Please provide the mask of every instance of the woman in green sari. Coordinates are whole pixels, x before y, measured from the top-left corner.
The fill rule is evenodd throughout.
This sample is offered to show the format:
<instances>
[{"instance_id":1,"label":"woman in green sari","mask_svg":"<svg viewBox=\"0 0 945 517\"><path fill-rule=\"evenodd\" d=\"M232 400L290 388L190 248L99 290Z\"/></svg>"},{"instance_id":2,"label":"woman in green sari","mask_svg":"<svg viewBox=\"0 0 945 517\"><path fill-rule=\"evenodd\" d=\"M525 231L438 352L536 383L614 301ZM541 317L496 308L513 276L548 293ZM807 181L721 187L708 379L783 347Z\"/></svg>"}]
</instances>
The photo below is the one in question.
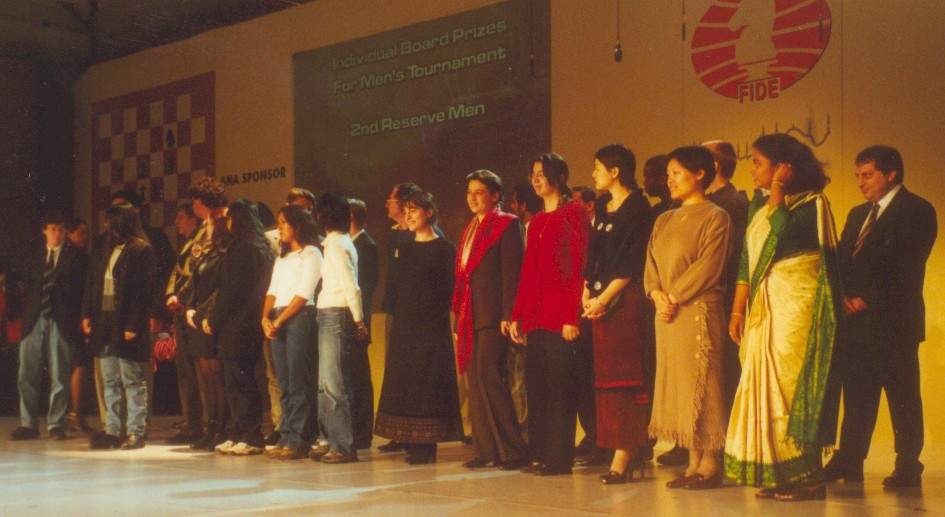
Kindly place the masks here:
<instances>
[{"instance_id":1,"label":"woman in green sari","mask_svg":"<svg viewBox=\"0 0 945 517\"><path fill-rule=\"evenodd\" d=\"M729 329L730 336L742 346L743 368L727 432L725 452L725 472L739 484L761 487L757 497L791 501L825 498L822 474L822 447L833 445L839 385L831 377L837 318L835 268L836 233L828 201L822 192L828 181L821 164L809 148L785 133L758 137L751 149L755 186L771 194L757 193L749 208L749 217Z\"/></svg>"}]
</instances>

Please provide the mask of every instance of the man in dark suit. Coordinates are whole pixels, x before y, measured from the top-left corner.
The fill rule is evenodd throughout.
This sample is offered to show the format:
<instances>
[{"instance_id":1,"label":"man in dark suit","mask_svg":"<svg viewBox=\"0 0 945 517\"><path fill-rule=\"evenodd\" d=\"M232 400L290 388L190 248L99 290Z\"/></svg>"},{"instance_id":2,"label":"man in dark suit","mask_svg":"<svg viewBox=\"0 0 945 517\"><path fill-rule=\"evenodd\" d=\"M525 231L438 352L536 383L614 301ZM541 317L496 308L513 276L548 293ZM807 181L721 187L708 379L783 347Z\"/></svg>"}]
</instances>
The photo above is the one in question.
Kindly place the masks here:
<instances>
[{"instance_id":1,"label":"man in dark suit","mask_svg":"<svg viewBox=\"0 0 945 517\"><path fill-rule=\"evenodd\" d=\"M729 255L723 280L723 286L725 294L726 313L730 312L733 301L739 260L747 223L747 216L749 201L745 191L738 191L731 182L738 162L734 146L728 142L720 140L713 140L701 144L712 153L716 167L716 175L706 192L708 199L726 211L732 222ZM738 385L741 371L738 345L726 336L726 341L723 356L724 388L726 405L730 410Z\"/></svg>"},{"instance_id":2,"label":"man in dark suit","mask_svg":"<svg viewBox=\"0 0 945 517\"><path fill-rule=\"evenodd\" d=\"M354 445L357 450L371 447L373 434L374 396L368 350L371 340L371 327L372 301L378 278L378 252L376 242L365 229L366 215L366 205L361 199L348 199L351 212L350 235L357 252L358 283L361 290L364 313L364 322L368 330L367 338L351 354L352 391L354 398L352 406L352 419L354 434Z\"/></svg>"},{"instance_id":3,"label":"man in dark suit","mask_svg":"<svg viewBox=\"0 0 945 517\"><path fill-rule=\"evenodd\" d=\"M882 482L889 488L920 486L923 467L919 457L923 444L923 421L919 377L918 346L925 338L925 309L923 297L925 266L937 233L936 213L931 203L905 189L903 160L896 149L884 146L872 146L859 153L855 161L858 185L867 202L851 209L841 236L838 251L843 289L843 305L846 315L841 352L847 369L844 380L844 416L839 450L826 468L825 477L829 480L863 481L863 462L868 452L882 390L886 391L895 437L896 462L894 472Z\"/></svg>"},{"instance_id":4,"label":"man in dark suit","mask_svg":"<svg viewBox=\"0 0 945 517\"><path fill-rule=\"evenodd\" d=\"M25 337L20 341L18 380L21 426L12 433L12 440L34 439L39 436L38 425L43 367L48 368L51 385L46 425L51 437L60 440L65 439L66 417L69 401L69 384L72 368L73 347L83 345L80 329L82 296L88 267L88 257L83 251L66 241L65 219L60 212L51 212L43 220L43 231L45 245L41 253L36 253L25 276L23 331Z\"/></svg>"}]
</instances>

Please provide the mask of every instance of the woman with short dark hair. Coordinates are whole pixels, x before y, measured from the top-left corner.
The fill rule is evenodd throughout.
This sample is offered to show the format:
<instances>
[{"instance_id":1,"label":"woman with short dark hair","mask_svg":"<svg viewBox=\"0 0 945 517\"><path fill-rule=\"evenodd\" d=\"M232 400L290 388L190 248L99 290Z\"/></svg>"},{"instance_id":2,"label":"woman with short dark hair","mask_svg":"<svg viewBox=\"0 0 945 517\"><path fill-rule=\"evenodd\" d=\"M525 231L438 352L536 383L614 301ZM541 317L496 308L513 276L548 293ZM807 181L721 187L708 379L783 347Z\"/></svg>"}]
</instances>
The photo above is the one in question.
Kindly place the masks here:
<instances>
[{"instance_id":1,"label":"woman with short dark hair","mask_svg":"<svg viewBox=\"0 0 945 517\"><path fill-rule=\"evenodd\" d=\"M408 230L413 232L413 239L400 247L399 268L395 285L387 287L394 290L393 320L375 429L375 433L405 446L407 453L406 461L411 464L433 463L436 459L437 442L454 441L462 437L456 379L456 371L449 315L454 276L453 271L455 247L435 232L437 210L433 195L423 191L415 191L405 198L405 222Z\"/></svg>"},{"instance_id":2,"label":"woman with short dark hair","mask_svg":"<svg viewBox=\"0 0 945 517\"><path fill-rule=\"evenodd\" d=\"M583 296L583 316L592 322L596 407L597 447L616 450L608 474L600 476L603 484L621 483L632 480L633 470L643 470L644 460L639 451L648 444L647 429L649 398L644 374L645 322L642 278L647 244L652 224L649 214L649 204L636 184L634 176L636 161L632 152L623 145L613 144L601 148L595 155L593 173L594 189L607 192L598 199L595 221L590 238Z\"/></svg>"},{"instance_id":3,"label":"woman with short dark hair","mask_svg":"<svg viewBox=\"0 0 945 517\"><path fill-rule=\"evenodd\" d=\"M724 446L727 415L723 394L724 297L722 277L727 256L731 222L727 213L706 198L705 191L714 178L715 166L711 153L702 146L680 147L669 154L667 182L672 199L681 202L679 208L668 210L656 219L649 241L644 279L645 292L656 304L656 369L653 407L649 430L650 437L676 443L689 450L689 465L685 472L666 484L670 488L706 489L722 487L723 472L717 454Z\"/></svg>"},{"instance_id":4,"label":"woman with short dark hair","mask_svg":"<svg viewBox=\"0 0 945 517\"><path fill-rule=\"evenodd\" d=\"M358 339L364 339L367 335L358 276L358 254L348 233L350 226L350 209L347 198L337 193L328 192L322 195L316 203L315 210L319 225L326 233L323 243L322 286L317 299L318 347L318 423L321 436L328 444L318 446L309 453L309 457L328 464L337 464L357 461L352 414L352 385L351 358Z\"/></svg>"},{"instance_id":5,"label":"woman with short dark hair","mask_svg":"<svg viewBox=\"0 0 945 517\"><path fill-rule=\"evenodd\" d=\"M498 206L502 196L502 185L500 177L489 170L478 170L466 176L466 202L473 216L463 233L455 267L456 280L452 303L456 324L458 366L460 374L469 373L469 411L476 457L465 464L467 468L494 466L504 470L516 470L527 465L528 453L516 416L509 387L504 374L507 363L509 329L523 252L522 228L517 217L502 211Z\"/></svg>"}]
</instances>

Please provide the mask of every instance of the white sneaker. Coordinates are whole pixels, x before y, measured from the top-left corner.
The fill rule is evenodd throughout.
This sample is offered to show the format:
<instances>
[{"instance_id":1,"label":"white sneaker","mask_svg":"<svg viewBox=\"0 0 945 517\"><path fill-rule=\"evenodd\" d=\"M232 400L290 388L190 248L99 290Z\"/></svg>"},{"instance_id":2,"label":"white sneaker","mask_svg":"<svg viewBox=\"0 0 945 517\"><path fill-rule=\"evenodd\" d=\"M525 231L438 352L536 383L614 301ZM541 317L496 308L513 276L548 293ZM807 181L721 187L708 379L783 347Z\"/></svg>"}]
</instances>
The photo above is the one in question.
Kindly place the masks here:
<instances>
[{"instance_id":1,"label":"white sneaker","mask_svg":"<svg viewBox=\"0 0 945 517\"><path fill-rule=\"evenodd\" d=\"M249 444L245 442L240 442L235 445L229 450L229 454L240 456L258 455L263 453L263 449Z\"/></svg>"},{"instance_id":2,"label":"white sneaker","mask_svg":"<svg viewBox=\"0 0 945 517\"><path fill-rule=\"evenodd\" d=\"M215 451L221 454L231 454L233 447L237 444L231 440L228 440L220 444L215 447Z\"/></svg>"}]
</instances>

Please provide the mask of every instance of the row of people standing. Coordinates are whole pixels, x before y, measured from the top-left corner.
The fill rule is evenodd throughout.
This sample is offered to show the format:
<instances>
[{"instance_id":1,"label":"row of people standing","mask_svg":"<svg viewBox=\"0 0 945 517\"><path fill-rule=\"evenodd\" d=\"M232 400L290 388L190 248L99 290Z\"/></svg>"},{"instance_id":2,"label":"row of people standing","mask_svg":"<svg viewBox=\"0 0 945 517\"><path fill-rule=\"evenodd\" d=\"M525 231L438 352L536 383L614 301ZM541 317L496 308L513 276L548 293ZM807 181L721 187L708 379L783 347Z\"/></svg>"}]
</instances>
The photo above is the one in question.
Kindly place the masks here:
<instances>
[{"instance_id":1,"label":"row of people standing","mask_svg":"<svg viewBox=\"0 0 945 517\"><path fill-rule=\"evenodd\" d=\"M857 157L857 169L873 167L870 179L857 171L862 190L874 208L897 197L909 206L918 231L908 245L886 224L884 238L907 247L907 261L884 255L872 232L877 217L858 217L870 210L854 209L838 251L832 214L823 190L829 179L809 147L786 134L759 137L752 147L753 179L758 190L751 204L726 181L715 182L720 168L730 177L736 163L732 146L717 142L676 149L666 158L667 186L675 207L655 217L633 182L634 156L623 146L605 146L595 156L595 187L608 192L597 206L584 267L587 237L579 202L566 203L567 164L553 153L534 160L531 181L545 208L531 220L511 318L490 325L527 345L526 380L529 403L529 465L524 471L547 475L570 472L574 439L575 351L570 345L580 333L579 316L592 320L593 333L598 446L616 450L605 483L620 482L647 457L648 439L664 439L688 450L688 468L667 485L672 488L704 489L720 487L726 474L738 483L762 487L758 497L792 501L824 497L822 449L834 444L841 385L854 400L864 391L844 363L860 364L839 346L876 327L872 321L889 317L864 308L888 303L871 271L884 265L898 281L890 296L915 309L902 316L908 335L921 335L921 278L935 234L934 209L901 187L902 164L895 149L871 146ZM911 487L920 481L921 430L915 349L879 378L900 380L908 388L896 391L897 469L883 484ZM517 440L500 431L495 414L508 414L507 388L498 396L479 390L488 408L472 403L473 418L491 425L473 427L478 456L466 466L514 465ZM866 410L848 405L840 452L827 470L826 480L862 477L863 439L850 421L865 422L870 430L875 419L875 395L869 396ZM655 304L655 373L647 375L647 300ZM481 329L476 326L471 383L488 378L476 369L478 359L494 371L496 362L479 358L489 346L478 347ZM870 243L880 248L873 266L859 264L861 249ZM493 273L490 287L472 291L473 297L501 291L501 275ZM745 362L739 365L735 343L741 343ZM893 386L892 381L873 381L870 386ZM862 292L870 292L874 304L866 304ZM474 218L462 240L478 226Z\"/></svg>"}]
</instances>

